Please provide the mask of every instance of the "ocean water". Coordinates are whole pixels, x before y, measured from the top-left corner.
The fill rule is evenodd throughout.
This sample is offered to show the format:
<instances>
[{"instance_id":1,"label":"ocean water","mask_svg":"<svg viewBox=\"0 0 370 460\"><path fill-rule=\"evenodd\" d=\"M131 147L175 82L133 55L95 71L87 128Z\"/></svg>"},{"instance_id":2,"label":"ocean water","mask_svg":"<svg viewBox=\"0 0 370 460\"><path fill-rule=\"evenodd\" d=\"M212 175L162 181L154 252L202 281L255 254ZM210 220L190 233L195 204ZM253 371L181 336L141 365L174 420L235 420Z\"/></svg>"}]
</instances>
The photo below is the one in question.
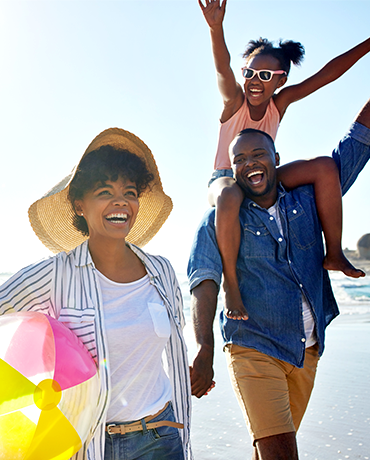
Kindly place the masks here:
<instances>
[{"instance_id":1,"label":"ocean water","mask_svg":"<svg viewBox=\"0 0 370 460\"><path fill-rule=\"evenodd\" d=\"M370 275L364 278L355 279L347 277L340 272L330 272L330 276L334 293L338 303L341 314L346 314L346 315L370 313ZM190 296L186 274L182 273L177 273L177 275L183 295L185 316L188 321L190 318ZM13 274L11 273L0 273L0 286ZM220 294L219 299L219 308L222 308L222 297Z\"/></svg>"},{"instance_id":2,"label":"ocean water","mask_svg":"<svg viewBox=\"0 0 370 460\"><path fill-rule=\"evenodd\" d=\"M356 279L347 277L340 272L330 272L331 281L335 296L339 306L340 312L343 314L370 313L370 275L363 278Z\"/></svg>"},{"instance_id":3,"label":"ocean water","mask_svg":"<svg viewBox=\"0 0 370 460\"><path fill-rule=\"evenodd\" d=\"M347 277L342 272L330 272L331 283L341 314L349 315L370 313L370 275L363 278L355 279ZM179 273L177 275L183 295L184 303L184 308L186 319L190 318L190 295L186 275L187 274ZM222 297L220 294L218 308L222 308Z\"/></svg>"}]
</instances>

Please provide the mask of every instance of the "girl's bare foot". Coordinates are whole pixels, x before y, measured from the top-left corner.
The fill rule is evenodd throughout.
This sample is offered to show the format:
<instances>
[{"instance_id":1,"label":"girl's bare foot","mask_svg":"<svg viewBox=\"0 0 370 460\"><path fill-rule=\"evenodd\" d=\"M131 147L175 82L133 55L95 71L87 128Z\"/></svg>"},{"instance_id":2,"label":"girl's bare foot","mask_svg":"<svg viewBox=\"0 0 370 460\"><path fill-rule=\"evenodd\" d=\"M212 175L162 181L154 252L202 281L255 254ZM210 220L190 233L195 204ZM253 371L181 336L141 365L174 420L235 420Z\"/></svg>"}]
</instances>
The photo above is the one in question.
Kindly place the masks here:
<instances>
[{"instance_id":1,"label":"girl's bare foot","mask_svg":"<svg viewBox=\"0 0 370 460\"><path fill-rule=\"evenodd\" d=\"M323 266L326 270L330 270L341 271L348 277L357 278L364 277L365 273L360 269L356 269L345 256L341 251L340 253L335 255L331 255L327 254L323 262Z\"/></svg>"}]
</instances>

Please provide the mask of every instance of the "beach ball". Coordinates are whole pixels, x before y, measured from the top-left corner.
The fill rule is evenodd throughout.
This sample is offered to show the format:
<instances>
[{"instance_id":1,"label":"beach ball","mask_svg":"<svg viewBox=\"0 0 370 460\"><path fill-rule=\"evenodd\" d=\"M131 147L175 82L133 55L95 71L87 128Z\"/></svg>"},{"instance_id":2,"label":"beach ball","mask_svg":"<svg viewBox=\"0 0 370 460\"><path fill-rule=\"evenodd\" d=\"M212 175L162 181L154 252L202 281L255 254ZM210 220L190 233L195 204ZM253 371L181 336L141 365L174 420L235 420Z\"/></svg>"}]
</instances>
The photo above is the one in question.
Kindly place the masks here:
<instances>
[{"instance_id":1,"label":"beach ball","mask_svg":"<svg viewBox=\"0 0 370 460\"><path fill-rule=\"evenodd\" d=\"M81 448L88 435L95 418L99 393L99 382L96 364L87 350L74 333L61 323L49 316L34 312L19 312L0 316L0 459L13 460L67 460Z\"/></svg>"}]
</instances>

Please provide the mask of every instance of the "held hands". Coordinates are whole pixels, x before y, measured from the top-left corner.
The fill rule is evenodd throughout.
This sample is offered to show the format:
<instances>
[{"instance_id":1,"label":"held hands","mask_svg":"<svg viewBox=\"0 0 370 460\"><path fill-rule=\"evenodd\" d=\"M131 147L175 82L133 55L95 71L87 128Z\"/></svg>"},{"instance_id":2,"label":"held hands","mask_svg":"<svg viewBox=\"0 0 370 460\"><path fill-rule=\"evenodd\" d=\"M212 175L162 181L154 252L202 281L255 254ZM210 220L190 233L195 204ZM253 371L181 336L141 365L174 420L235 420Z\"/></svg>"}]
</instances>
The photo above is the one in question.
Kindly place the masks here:
<instances>
[{"instance_id":1,"label":"held hands","mask_svg":"<svg viewBox=\"0 0 370 460\"><path fill-rule=\"evenodd\" d=\"M200 350L193 362L193 366L190 366L190 370L191 388L192 394L198 398L206 395L215 387L215 383L213 379L214 374L212 364L212 357L207 356Z\"/></svg>"},{"instance_id":2,"label":"held hands","mask_svg":"<svg viewBox=\"0 0 370 460\"><path fill-rule=\"evenodd\" d=\"M209 392L214 388L216 384L214 380L212 380L211 385L205 394L204 394L205 396L208 395Z\"/></svg>"},{"instance_id":3,"label":"held hands","mask_svg":"<svg viewBox=\"0 0 370 460\"><path fill-rule=\"evenodd\" d=\"M221 26L224 18L226 5L226 0L223 0L222 5L220 0L205 0L205 6L203 6L202 0L198 0L199 5L202 10L204 16L207 23L210 28L217 26Z\"/></svg>"}]
</instances>

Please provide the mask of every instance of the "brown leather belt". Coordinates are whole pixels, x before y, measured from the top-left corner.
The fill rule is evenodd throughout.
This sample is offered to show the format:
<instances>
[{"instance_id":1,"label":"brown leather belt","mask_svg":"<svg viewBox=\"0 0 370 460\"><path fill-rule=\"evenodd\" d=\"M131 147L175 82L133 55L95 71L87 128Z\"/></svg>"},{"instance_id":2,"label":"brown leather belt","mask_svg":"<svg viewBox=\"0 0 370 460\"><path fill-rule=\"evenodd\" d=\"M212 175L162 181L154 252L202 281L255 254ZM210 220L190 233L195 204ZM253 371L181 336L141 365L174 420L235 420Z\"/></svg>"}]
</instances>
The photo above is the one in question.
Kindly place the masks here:
<instances>
[{"instance_id":1,"label":"brown leather belt","mask_svg":"<svg viewBox=\"0 0 370 460\"><path fill-rule=\"evenodd\" d=\"M181 429L183 429L184 425L180 423L169 421L163 420L156 422L148 423L163 412L167 408L169 403L167 402L165 406L159 411L155 414L144 418L140 421L135 422L127 424L122 424L118 425L114 424L108 424L106 427L106 432L111 435L114 434L124 434L137 431L142 431L144 430L142 421L146 422L145 423L146 429L151 429L163 426L169 426Z\"/></svg>"}]
</instances>

